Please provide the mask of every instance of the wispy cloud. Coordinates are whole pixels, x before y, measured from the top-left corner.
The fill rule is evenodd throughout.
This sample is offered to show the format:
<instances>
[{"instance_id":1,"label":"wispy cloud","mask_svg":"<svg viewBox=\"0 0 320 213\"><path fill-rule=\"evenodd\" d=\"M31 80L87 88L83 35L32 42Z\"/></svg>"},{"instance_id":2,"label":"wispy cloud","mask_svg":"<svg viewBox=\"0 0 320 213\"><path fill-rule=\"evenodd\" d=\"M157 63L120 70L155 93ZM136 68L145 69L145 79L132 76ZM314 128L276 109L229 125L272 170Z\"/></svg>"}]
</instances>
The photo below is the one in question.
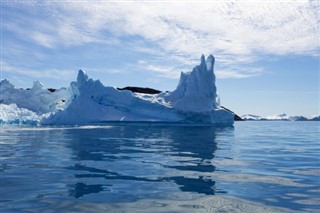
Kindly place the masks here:
<instances>
[{"instance_id":1,"label":"wispy cloud","mask_svg":"<svg viewBox=\"0 0 320 213\"><path fill-rule=\"evenodd\" d=\"M170 66L166 66L155 64L151 64L150 62L142 60L139 60L137 66L141 69L148 71L155 72L159 76L171 79L177 79L179 76L179 72L176 67Z\"/></svg>"},{"instance_id":2,"label":"wispy cloud","mask_svg":"<svg viewBox=\"0 0 320 213\"><path fill-rule=\"evenodd\" d=\"M72 70L53 69L41 70L37 70L20 67L15 66L6 62L2 61L0 64L3 73L9 73L15 75L21 75L31 77L38 80L41 79L53 79L62 80L60 79L67 80L74 80L74 76L76 76L76 71Z\"/></svg>"},{"instance_id":3,"label":"wispy cloud","mask_svg":"<svg viewBox=\"0 0 320 213\"><path fill-rule=\"evenodd\" d=\"M237 64L252 63L267 54L283 55L288 54L318 55L320 42L319 31L319 4L315 1L274 2L232 2L222 1L214 2L206 1L196 2L192 1L184 2L175 1L171 2L149 2L143 1L133 2L85 1L75 2L71 1L63 2L48 1L40 3L36 1L32 1L19 5L27 8L28 21L28 28L22 28L24 22L16 21L23 19L19 14L15 14L15 19L4 19L4 28L21 35L30 35L23 37L47 48L55 48L59 46L74 46L92 43L102 43L110 45L123 44L130 45L130 38L136 38L136 42L131 46L133 51L156 55L164 60L181 64L193 64L202 53L216 55L219 62L225 66ZM256 76L264 72L261 68L255 68L256 72L249 72L239 66L238 68L218 71L216 76L224 78L233 77L240 78ZM167 67L149 62L144 69L169 77L173 73L173 67ZM38 13L44 13L38 10L45 10L47 15L40 14L43 20L33 15L34 11ZM18 7L12 3L3 3L8 7Z\"/></svg>"},{"instance_id":4,"label":"wispy cloud","mask_svg":"<svg viewBox=\"0 0 320 213\"><path fill-rule=\"evenodd\" d=\"M216 71L215 73L217 77L222 79L227 78L246 78L253 77L261 75L265 72L265 70L261 68L245 68L247 69L239 68L233 68L229 69L224 69Z\"/></svg>"}]
</instances>

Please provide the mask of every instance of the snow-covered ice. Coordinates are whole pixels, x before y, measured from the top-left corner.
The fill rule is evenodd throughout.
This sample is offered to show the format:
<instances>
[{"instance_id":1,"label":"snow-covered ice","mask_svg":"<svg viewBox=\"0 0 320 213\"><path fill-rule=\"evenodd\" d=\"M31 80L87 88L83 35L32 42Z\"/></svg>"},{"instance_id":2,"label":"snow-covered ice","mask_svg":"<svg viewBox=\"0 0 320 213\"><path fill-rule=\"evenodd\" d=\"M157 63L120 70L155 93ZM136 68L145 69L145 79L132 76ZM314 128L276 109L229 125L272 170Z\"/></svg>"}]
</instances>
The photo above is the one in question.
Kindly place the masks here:
<instances>
[{"instance_id":1,"label":"snow-covered ice","mask_svg":"<svg viewBox=\"0 0 320 213\"><path fill-rule=\"evenodd\" d=\"M170 122L184 124L215 124L232 125L234 121L234 114L221 108L219 103L215 84L214 65L215 61L214 57L210 55L206 60L204 56L201 57L201 63L190 72L184 73L182 71L178 86L174 91L151 95L149 94L134 93L126 90L119 90L114 87L109 86L105 86L98 80L93 80L82 70L79 71L76 81L70 83L70 88L62 88L53 92L46 90L40 82L36 81L30 90L25 90L17 89L8 81L4 79L1 83L1 110L0 119L2 123L19 123L18 120L32 120L36 123L47 124L87 124L103 122L135 122L139 121L144 122Z\"/></svg>"}]
</instances>

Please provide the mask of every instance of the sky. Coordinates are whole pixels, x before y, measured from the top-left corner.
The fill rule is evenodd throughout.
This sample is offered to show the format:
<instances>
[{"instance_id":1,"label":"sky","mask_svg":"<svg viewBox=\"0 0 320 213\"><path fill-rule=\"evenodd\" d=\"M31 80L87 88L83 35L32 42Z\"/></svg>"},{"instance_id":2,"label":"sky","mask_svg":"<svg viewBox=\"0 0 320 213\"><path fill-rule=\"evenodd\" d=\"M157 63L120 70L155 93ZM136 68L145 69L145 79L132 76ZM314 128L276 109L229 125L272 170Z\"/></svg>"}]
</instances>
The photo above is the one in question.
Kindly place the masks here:
<instances>
[{"instance_id":1,"label":"sky","mask_svg":"<svg viewBox=\"0 0 320 213\"><path fill-rule=\"evenodd\" d=\"M85 70L91 78L100 80L104 85L120 87L131 86L149 87L165 91L174 90L178 84L181 71L187 72L200 63L201 54L207 56L211 54L216 58L215 66L216 84L222 105L240 115L254 114L263 116L284 113L291 115L311 115L320 114L320 78L319 74L320 26L320 1L167 1L88 1L84 0L62 1L55 0L47 1L29 1L1 0L1 79L7 79L18 88L30 88L35 80L41 81L46 88L67 87L71 81L75 80L79 69Z\"/></svg>"}]
</instances>

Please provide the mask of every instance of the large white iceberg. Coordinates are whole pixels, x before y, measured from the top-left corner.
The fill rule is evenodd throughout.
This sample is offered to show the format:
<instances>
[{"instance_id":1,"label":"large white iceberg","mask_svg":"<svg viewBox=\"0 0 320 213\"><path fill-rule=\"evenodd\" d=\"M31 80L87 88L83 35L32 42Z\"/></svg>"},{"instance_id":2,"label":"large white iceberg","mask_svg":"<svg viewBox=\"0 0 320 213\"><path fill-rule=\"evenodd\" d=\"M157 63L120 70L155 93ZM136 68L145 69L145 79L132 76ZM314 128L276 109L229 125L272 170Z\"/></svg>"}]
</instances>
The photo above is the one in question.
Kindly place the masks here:
<instances>
[{"instance_id":1,"label":"large white iceberg","mask_svg":"<svg viewBox=\"0 0 320 213\"><path fill-rule=\"evenodd\" d=\"M115 87L105 86L98 80L91 79L84 71L80 70L77 77L77 81L71 83L69 89L61 89L54 92L50 92L44 89L40 83L36 82L31 90L19 90L14 88L9 82L5 80L1 82L2 104L16 104L16 108L22 108L36 113L39 117L37 118L41 124L88 124L104 122L167 122L181 124L206 124L211 125L215 124L232 125L234 121L234 114L222 108L217 101L217 96L215 82L215 76L213 71L215 59L211 55L206 60L202 55L200 65L196 66L191 72L185 73L181 73L180 81L176 89L171 92L164 92L157 94L152 94L135 93L125 90L119 90ZM5 120L10 124L8 116L2 122Z\"/></svg>"}]
</instances>

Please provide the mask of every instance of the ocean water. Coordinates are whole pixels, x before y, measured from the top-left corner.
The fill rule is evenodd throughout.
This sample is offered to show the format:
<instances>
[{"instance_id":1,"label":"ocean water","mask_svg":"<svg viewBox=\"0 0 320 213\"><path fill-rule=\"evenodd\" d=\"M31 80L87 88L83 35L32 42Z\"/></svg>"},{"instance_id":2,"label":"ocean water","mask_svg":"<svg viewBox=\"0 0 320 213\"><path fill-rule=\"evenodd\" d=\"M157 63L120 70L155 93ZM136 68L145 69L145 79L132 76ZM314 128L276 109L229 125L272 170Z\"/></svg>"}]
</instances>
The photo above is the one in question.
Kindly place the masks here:
<instances>
[{"instance_id":1,"label":"ocean water","mask_svg":"<svg viewBox=\"0 0 320 213\"><path fill-rule=\"evenodd\" d=\"M0 212L320 212L320 122L236 122L234 127L191 127L138 125L134 126L94 126L62 127L0 126L1 157L0 178L1 183Z\"/></svg>"}]
</instances>

